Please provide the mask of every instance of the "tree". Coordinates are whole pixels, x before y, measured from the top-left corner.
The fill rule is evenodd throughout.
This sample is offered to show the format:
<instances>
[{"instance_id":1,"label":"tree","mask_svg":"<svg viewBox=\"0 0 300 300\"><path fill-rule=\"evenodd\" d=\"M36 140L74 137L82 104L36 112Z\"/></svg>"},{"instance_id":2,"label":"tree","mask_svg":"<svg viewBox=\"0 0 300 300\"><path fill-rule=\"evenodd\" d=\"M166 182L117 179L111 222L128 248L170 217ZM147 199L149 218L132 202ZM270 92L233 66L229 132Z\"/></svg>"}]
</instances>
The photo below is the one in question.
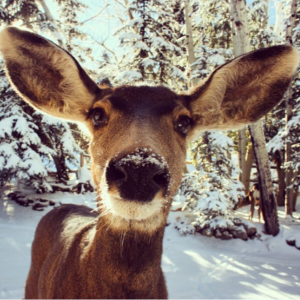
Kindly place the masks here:
<instances>
[{"instance_id":1,"label":"tree","mask_svg":"<svg viewBox=\"0 0 300 300\"><path fill-rule=\"evenodd\" d=\"M68 172L71 166L77 163L76 153L83 152L76 144L71 128L67 123L44 116L34 111L26 104L10 89L7 80L2 72L1 89L1 96L2 100L1 111L1 125L0 129L2 137L1 142L2 151L0 157L1 161L0 168L2 183L9 181L13 177L17 178L32 186L39 192L48 191L52 190L47 177L47 170L54 168L57 173L57 179L62 182L66 182L69 179ZM16 22L34 31L51 34L58 38L58 42L61 46L65 47L58 27L54 19L44 1L39 1L43 4L44 13L37 4L37 1L29 0L24 1L9 1L0 7L0 14L3 18L6 24L12 24ZM15 118L10 114L10 110L15 111ZM76 21L77 15L73 14L73 23ZM71 17L66 13L69 21L64 23L69 24ZM70 5L69 1L63 1L66 6ZM65 32L71 32L70 26L68 27ZM67 45L72 45L72 39ZM74 3L78 1L70 1Z\"/></svg>"},{"instance_id":2,"label":"tree","mask_svg":"<svg viewBox=\"0 0 300 300\"><path fill-rule=\"evenodd\" d=\"M196 230L205 235L214 235L221 238L232 238L237 233L232 229L236 227L231 220L232 212L238 201L239 197L244 196L244 188L242 183L236 179L238 177L239 171L233 158L233 153L235 146L230 136L224 133L215 131L217 132L204 132L198 140L191 145L190 151L193 158L196 171L185 175L178 193L177 199L184 202L182 210L187 209L196 212L192 226L181 225L177 225L183 233L192 232ZM189 40L188 45L195 44L195 48L191 47L188 51L188 56L195 51L195 59L191 55L190 62L193 71L191 79L202 80L217 67L223 64L233 57L231 46L231 42L229 21L220 17L220 14L227 16L229 7L225 2L215 1L206 1L202 5L189 7L185 2L185 13L189 13L185 20L192 21L194 16L201 15L201 19L193 22L187 26L188 38ZM193 32L198 34L194 34L194 40L190 40ZM220 43L216 42L220 37ZM231 235L229 228L231 228Z\"/></svg>"},{"instance_id":3,"label":"tree","mask_svg":"<svg viewBox=\"0 0 300 300\"><path fill-rule=\"evenodd\" d=\"M128 1L125 11L129 17L115 33L119 37L121 46L124 47L124 55L119 64L120 74L114 78L114 82L118 84L142 80L143 82L148 81L158 84L165 84L178 89L186 84L185 80L184 69L180 66L179 61L182 57L181 47L177 40L176 35L180 30L178 23L176 21L169 1L147 0L148 1L136 0Z\"/></svg>"},{"instance_id":4,"label":"tree","mask_svg":"<svg viewBox=\"0 0 300 300\"><path fill-rule=\"evenodd\" d=\"M273 190L268 155L266 150L264 134L262 128L261 122L259 121L254 124L249 125L256 163L260 187L261 203L262 210L265 222L266 232L275 236L279 231L279 226L277 214L277 205L275 196ZM246 1L241 1L231 0L233 22L233 26L235 34L233 40L234 44L235 54L238 55L250 51L250 45L248 25L246 11Z\"/></svg>"},{"instance_id":5,"label":"tree","mask_svg":"<svg viewBox=\"0 0 300 300\"><path fill-rule=\"evenodd\" d=\"M42 118L38 112L34 114L33 109L23 102L10 87L9 83L3 71L0 73L0 89L2 101L0 119L0 171L1 185L9 181L13 178L16 178L35 188L39 192L48 192L53 190L47 180L47 170L44 163L50 155L55 155L55 151L43 144L39 135L39 128L37 119Z\"/></svg>"},{"instance_id":6,"label":"tree","mask_svg":"<svg viewBox=\"0 0 300 300\"><path fill-rule=\"evenodd\" d=\"M286 189L287 187L286 196L286 215L292 216L293 211L295 206L293 202L294 202L293 197L294 192L292 187L293 169L289 166L287 166L286 171ZM286 41L288 44L292 44L293 35L293 31L295 23L297 7L297 0L292 0L290 16L288 20L288 24L286 24ZM292 117L292 104L293 100L292 96L293 92L291 87L290 87L285 97L286 103L286 130L289 131L289 123ZM285 144L285 163L290 165L292 158L292 148L291 141L288 137ZM298 191L298 185L297 187L297 193Z\"/></svg>"}]
</instances>

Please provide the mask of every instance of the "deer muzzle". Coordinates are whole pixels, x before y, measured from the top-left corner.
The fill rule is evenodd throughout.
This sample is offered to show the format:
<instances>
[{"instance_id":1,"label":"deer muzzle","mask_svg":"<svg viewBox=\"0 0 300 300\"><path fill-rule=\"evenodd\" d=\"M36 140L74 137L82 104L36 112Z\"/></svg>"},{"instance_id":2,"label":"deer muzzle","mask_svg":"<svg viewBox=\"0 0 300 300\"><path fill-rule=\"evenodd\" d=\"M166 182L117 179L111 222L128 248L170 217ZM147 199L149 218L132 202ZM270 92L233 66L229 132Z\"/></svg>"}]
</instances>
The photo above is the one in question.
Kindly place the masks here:
<instances>
[{"instance_id":1,"label":"deer muzzle","mask_svg":"<svg viewBox=\"0 0 300 300\"><path fill-rule=\"evenodd\" d=\"M112 159L109 164L106 173L106 179L109 187L114 185L117 189L121 199L128 201L133 201L146 203L152 201L156 195L160 192L166 197L169 184L169 175L167 163L164 158L154 153L149 152L139 149L133 153L125 155L120 158Z\"/></svg>"}]
</instances>

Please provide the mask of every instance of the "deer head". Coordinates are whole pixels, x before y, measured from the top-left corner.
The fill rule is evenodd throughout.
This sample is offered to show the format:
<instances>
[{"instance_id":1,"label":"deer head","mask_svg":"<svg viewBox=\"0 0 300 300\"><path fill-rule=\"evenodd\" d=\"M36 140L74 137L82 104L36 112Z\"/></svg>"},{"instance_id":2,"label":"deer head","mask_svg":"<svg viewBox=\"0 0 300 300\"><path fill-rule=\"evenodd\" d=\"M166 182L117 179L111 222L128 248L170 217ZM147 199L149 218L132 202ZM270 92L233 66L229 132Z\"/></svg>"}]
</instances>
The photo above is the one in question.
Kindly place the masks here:
<instances>
[{"instance_id":1,"label":"deer head","mask_svg":"<svg viewBox=\"0 0 300 300\"><path fill-rule=\"evenodd\" d=\"M7 27L1 34L0 43L6 66L7 73L12 85L23 99L37 109L47 114L70 121L83 123L91 134L90 151L92 159L92 175L97 189L100 212L114 230L136 230L142 232L153 232L164 225L174 195L180 183L186 157L186 145L202 131L214 129L234 129L256 121L274 107L282 98L298 66L299 56L296 50L289 46L277 46L252 52L237 58L216 69L206 80L189 93L179 95L165 87L131 86L103 89L97 86L81 67L74 57L52 42L38 35L12 27Z\"/></svg>"}]
</instances>

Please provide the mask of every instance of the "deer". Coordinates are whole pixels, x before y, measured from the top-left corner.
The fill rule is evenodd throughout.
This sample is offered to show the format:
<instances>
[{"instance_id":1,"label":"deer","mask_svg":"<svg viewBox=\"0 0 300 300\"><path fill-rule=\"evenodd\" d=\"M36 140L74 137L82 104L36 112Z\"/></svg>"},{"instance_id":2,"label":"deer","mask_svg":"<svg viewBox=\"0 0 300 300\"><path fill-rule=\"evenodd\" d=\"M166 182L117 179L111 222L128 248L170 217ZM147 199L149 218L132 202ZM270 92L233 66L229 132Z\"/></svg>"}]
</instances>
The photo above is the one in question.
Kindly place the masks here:
<instances>
[{"instance_id":1,"label":"deer","mask_svg":"<svg viewBox=\"0 0 300 300\"><path fill-rule=\"evenodd\" d=\"M165 86L152 86L131 84L108 88L99 87L71 54L51 41L32 32L8 26L0 33L0 47L5 63L6 73L12 86L23 99L38 111L64 120L83 124L90 133L91 172L97 195L97 212L86 206L70 204L58 206L42 217L36 229L31 255L31 264L25 287L25 299L48 298L86 298L113 298L166 299L168 295L165 278L161 266L163 239L167 217L175 194L180 184L185 163L188 143L207 130L227 130L239 128L258 120L280 102L296 71L299 61L299 54L292 46L282 45L257 50L237 57L214 70L207 78L190 91L177 93Z\"/></svg>"},{"instance_id":2,"label":"deer","mask_svg":"<svg viewBox=\"0 0 300 300\"><path fill-rule=\"evenodd\" d=\"M261 207L260 196L260 192L259 185L260 184L256 183L254 184L253 184L246 197L248 197L250 203L250 207L249 220L252 221L254 213L255 206L258 206L258 218L260 223L261 216L263 216Z\"/></svg>"}]
</instances>

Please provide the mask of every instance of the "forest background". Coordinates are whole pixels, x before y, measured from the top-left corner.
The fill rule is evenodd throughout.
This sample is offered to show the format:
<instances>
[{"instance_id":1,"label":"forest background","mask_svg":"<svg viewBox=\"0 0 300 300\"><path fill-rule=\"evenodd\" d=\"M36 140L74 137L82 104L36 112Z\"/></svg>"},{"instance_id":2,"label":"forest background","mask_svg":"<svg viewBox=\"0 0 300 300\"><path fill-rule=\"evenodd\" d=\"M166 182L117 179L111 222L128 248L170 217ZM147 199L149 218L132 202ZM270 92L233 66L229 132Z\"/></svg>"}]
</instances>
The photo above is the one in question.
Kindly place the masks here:
<instances>
[{"instance_id":1,"label":"forest background","mask_svg":"<svg viewBox=\"0 0 300 300\"><path fill-rule=\"evenodd\" d=\"M187 91L203 79L215 68L243 53L262 48L290 42L299 49L300 37L300 10L296 0L224 1L209 0L199 1L161 0L116 0L104 1L50 0L1 0L0 5L0 26L12 25L33 31L50 39L71 53L97 83L115 86L128 83L158 85L165 85L178 92ZM286 206L286 215L291 217L295 209L300 181L299 129L300 81L298 72L291 87L280 104L257 124L239 131L219 132L206 132L189 146L188 163L192 160L194 171L185 170L185 175L175 200L179 202L182 209L197 212L191 226L181 228L182 232L193 232L197 230L209 236L209 228L218 224L229 226L231 214L254 181L261 184L267 233L278 234L278 223L276 215L276 206ZM73 171L84 166L79 157L88 153L88 137L77 125L64 122L39 113L23 102L11 88L5 75L3 62L0 57L0 184L4 185L16 179L40 193L56 191L58 183L68 186ZM81 184L79 192L91 187L86 177L78 175Z\"/></svg>"}]
</instances>

